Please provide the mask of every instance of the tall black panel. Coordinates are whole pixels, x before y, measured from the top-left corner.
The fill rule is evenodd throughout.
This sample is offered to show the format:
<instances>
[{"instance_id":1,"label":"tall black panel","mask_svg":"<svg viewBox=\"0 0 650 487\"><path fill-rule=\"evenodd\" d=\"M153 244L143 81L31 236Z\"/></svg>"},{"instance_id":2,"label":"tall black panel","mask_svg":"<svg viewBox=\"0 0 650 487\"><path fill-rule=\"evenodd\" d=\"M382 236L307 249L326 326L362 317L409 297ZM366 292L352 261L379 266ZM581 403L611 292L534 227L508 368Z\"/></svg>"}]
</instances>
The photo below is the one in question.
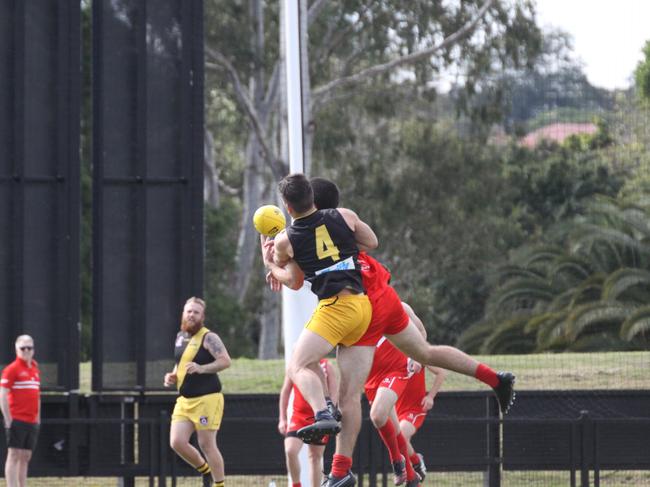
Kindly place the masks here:
<instances>
[{"instance_id":1,"label":"tall black panel","mask_svg":"<svg viewBox=\"0 0 650 487\"><path fill-rule=\"evenodd\" d=\"M198 0L116 0L93 2L94 210L94 253L93 386L95 390L118 389L153 389L161 387L163 373L171 368L173 340L178 327L182 305L189 296L202 294L203 285L203 57L202 1Z\"/></svg>"},{"instance_id":2,"label":"tall black panel","mask_svg":"<svg viewBox=\"0 0 650 487\"><path fill-rule=\"evenodd\" d=\"M79 226L80 214L79 183L80 1L66 0L39 2L14 0L0 2L0 160L0 331L0 363L6 363L14 359L13 338L22 333L32 334L36 343L36 357L41 364L43 384L48 388L71 389L78 388L79 312Z\"/></svg>"}]
</instances>

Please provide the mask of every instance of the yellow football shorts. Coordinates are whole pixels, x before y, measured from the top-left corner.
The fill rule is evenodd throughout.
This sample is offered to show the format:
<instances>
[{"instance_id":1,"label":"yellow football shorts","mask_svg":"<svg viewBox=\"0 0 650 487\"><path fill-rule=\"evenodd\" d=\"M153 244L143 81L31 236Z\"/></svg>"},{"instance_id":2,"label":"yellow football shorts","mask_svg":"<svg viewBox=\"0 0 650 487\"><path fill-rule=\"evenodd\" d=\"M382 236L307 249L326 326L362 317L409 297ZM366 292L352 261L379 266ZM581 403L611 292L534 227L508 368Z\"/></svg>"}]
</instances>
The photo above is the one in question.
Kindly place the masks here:
<instances>
[{"instance_id":1,"label":"yellow football shorts","mask_svg":"<svg viewBox=\"0 0 650 487\"><path fill-rule=\"evenodd\" d=\"M340 344L346 346L352 345L360 339L368 328L372 314L372 308L368 298L365 294L336 296L321 300L306 326L307 329L317 334L326 340L333 346Z\"/></svg>"},{"instance_id":2,"label":"yellow football shorts","mask_svg":"<svg viewBox=\"0 0 650 487\"><path fill-rule=\"evenodd\" d=\"M190 398L179 396L176 401L172 416L172 422L191 421L194 425L196 430L218 430L220 426L223 415L224 407L224 396L221 392Z\"/></svg>"}]
</instances>

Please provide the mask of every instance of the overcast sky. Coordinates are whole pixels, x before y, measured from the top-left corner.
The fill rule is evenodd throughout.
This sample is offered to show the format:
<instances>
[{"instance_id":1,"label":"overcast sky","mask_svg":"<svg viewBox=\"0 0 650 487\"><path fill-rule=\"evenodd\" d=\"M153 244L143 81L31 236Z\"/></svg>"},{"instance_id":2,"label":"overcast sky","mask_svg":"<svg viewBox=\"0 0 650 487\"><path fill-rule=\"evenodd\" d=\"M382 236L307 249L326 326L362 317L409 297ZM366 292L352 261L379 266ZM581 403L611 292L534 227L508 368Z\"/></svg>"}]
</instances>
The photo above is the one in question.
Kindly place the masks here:
<instances>
[{"instance_id":1,"label":"overcast sky","mask_svg":"<svg viewBox=\"0 0 650 487\"><path fill-rule=\"evenodd\" d=\"M650 0L537 0L538 23L542 26L551 25L562 28L573 36L575 53L584 63L585 72L590 82L596 86L609 89L629 87L636 64L644 58L641 52L646 41L650 39Z\"/></svg>"}]
</instances>

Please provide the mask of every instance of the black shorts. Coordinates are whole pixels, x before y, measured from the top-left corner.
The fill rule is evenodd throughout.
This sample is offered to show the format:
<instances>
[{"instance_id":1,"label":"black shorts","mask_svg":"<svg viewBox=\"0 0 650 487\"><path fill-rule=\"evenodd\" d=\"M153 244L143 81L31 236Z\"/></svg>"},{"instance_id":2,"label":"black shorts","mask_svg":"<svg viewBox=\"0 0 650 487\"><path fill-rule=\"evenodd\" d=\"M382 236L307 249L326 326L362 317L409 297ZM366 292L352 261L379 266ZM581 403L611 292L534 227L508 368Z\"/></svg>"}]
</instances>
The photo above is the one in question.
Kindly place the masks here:
<instances>
[{"instance_id":1,"label":"black shorts","mask_svg":"<svg viewBox=\"0 0 650 487\"><path fill-rule=\"evenodd\" d=\"M17 420L13 420L10 428L6 430L7 448L13 448L24 449L33 451L36 445L40 428L39 424L33 423L29 423Z\"/></svg>"},{"instance_id":2,"label":"black shorts","mask_svg":"<svg viewBox=\"0 0 650 487\"><path fill-rule=\"evenodd\" d=\"M325 435L323 436L318 440L310 444L321 445L325 445L328 443L329 439L329 435ZM298 429L294 431L290 431L286 432L286 437L292 437L299 438L297 433Z\"/></svg>"}]
</instances>

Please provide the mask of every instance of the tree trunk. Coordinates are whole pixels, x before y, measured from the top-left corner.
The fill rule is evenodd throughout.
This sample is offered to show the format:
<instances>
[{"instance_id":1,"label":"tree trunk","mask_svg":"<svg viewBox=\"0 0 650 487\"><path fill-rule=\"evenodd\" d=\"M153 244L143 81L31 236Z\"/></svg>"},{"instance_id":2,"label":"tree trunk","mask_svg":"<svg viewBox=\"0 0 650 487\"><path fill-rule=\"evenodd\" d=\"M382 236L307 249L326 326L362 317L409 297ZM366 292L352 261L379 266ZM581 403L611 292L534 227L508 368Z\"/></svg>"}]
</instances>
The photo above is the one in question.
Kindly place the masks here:
<instances>
[{"instance_id":1,"label":"tree trunk","mask_svg":"<svg viewBox=\"0 0 650 487\"><path fill-rule=\"evenodd\" d=\"M206 128L204 135L204 200L211 208L218 208L220 204L219 184L214 155L214 141L210 132Z\"/></svg>"},{"instance_id":2,"label":"tree trunk","mask_svg":"<svg viewBox=\"0 0 650 487\"><path fill-rule=\"evenodd\" d=\"M260 334L258 350L258 359L279 359L280 323L281 310L280 301L281 294L270 290L269 286L264 286L260 319Z\"/></svg>"},{"instance_id":3,"label":"tree trunk","mask_svg":"<svg viewBox=\"0 0 650 487\"><path fill-rule=\"evenodd\" d=\"M248 139L246 149L246 166L244 172L242 199L243 205L237 249L237 269L235 294L239 303L243 303L249 285L251 272L258 247L258 236L252 224L252 218L255 211L261 204L261 196L264 189L263 174L264 163L260 141L252 129ZM264 67L259 60L264 58L264 37L263 0L249 0L249 6L253 31L255 34L251 40L251 48L255 54L254 59L258 60L249 83L250 98L259 116L262 129L266 131L268 124L268 108L264 107Z\"/></svg>"},{"instance_id":4,"label":"tree trunk","mask_svg":"<svg viewBox=\"0 0 650 487\"><path fill-rule=\"evenodd\" d=\"M262 164L261 157L259 153L260 148L255 135L250 135L246 150L246 159L247 163L244 174L242 197L242 210L237 248L237 263L236 286L233 293L241 305L246 295L255 258L256 252L259 246L259 237L253 226L252 221L254 212L261 204L261 197L264 186L261 172Z\"/></svg>"}]
</instances>

